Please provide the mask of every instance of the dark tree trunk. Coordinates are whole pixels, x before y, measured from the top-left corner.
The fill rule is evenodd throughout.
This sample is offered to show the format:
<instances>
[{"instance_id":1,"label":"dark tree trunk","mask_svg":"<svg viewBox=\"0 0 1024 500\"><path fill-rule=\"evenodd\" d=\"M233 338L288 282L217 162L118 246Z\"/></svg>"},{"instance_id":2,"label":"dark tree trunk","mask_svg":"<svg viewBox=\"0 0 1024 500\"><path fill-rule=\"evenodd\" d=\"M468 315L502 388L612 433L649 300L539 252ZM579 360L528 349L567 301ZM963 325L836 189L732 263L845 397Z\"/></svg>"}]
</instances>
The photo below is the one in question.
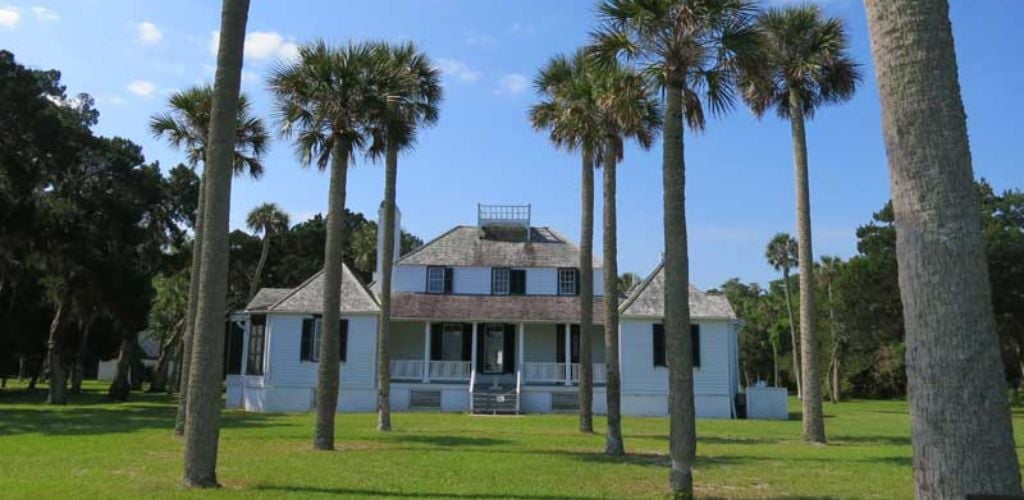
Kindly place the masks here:
<instances>
[{"instance_id":1,"label":"dark tree trunk","mask_svg":"<svg viewBox=\"0 0 1024 500\"><path fill-rule=\"evenodd\" d=\"M784 287L784 292L788 317L790 325L791 341L793 365L793 375L796 385L796 392L799 399L803 397L802 393L801 366L799 354L800 338L798 334L797 322L793 314L790 287L790 282L789 267L783 267Z\"/></svg>"},{"instance_id":2,"label":"dark tree trunk","mask_svg":"<svg viewBox=\"0 0 1024 500\"><path fill-rule=\"evenodd\" d=\"M1022 491L1003 366L997 334L970 153L948 7L946 0L865 0L882 111L884 136L891 178L900 292L906 333L906 365L912 427L913 461L916 497L921 499L958 498L974 495L1022 495Z\"/></svg>"},{"instance_id":3,"label":"dark tree trunk","mask_svg":"<svg viewBox=\"0 0 1024 500\"><path fill-rule=\"evenodd\" d=\"M122 337L116 368L115 376L108 390L108 397L117 401L124 401L128 399L132 384L131 384L129 372L131 371L131 366L135 341L134 335L127 335Z\"/></svg>"},{"instance_id":4,"label":"dark tree trunk","mask_svg":"<svg viewBox=\"0 0 1024 500\"><path fill-rule=\"evenodd\" d=\"M250 301L258 292L263 271L269 253L269 249L271 234L269 229L266 229L263 238L259 260L253 276L248 297Z\"/></svg>"},{"instance_id":5,"label":"dark tree trunk","mask_svg":"<svg viewBox=\"0 0 1024 500\"><path fill-rule=\"evenodd\" d=\"M187 487L218 487L216 474L219 434L219 421L222 404L221 395L225 310L227 290L229 216L232 172L243 50L249 4L249 0L224 0L221 18L220 39L214 85L208 145L206 153L206 178L201 271L199 277L199 295L188 382L183 484Z\"/></svg>"},{"instance_id":6,"label":"dark tree trunk","mask_svg":"<svg viewBox=\"0 0 1024 500\"><path fill-rule=\"evenodd\" d=\"M393 266L395 258L394 252L395 230L395 206L396 198L398 151L397 146L389 143L387 148L385 162L385 183L382 227L377 227L383 234L380 251L382 255L380 274L381 278L380 315L378 346L378 431L391 431L390 383L391 297Z\"/></svg>"},{"instance_id":7,"label":"dark tree trunk","mask_svg":"<svg viewBox=\"0 0 1024 500\"><path fill-rule=\"evenodd\" d=\"M175 328L175 333L161 345L160 353L154 370L149 392L166 392L168 385L168 377L170 368L174 361L174 356L181 334L181 325ZM180 325L185 324L182 321Z\"/></svg>"},{"instance_id":8,"label":"dark tree trunk","mask_svg":"<svg viewBox=\"0 0 1024 500\"><path fill-rule=\"evenodd\" d=\"M619 349L618 336L619 318L618 313L617 264L616 175L616 157L613 142L615 138L607 138L605 146L603 171L603 219L603 257L605 321L604 330L605 350L607 417L606 454L616 456L625 454L621 425L621 383L619 367Z\"/></svg>"},{"instance_id":9,"label":"dark tree trunk","mask_svg":"<svg viewBox=\"0 0 1024 500\"><path fill-rule=\"evenodd\" d=\"M90 352L88 345L91 328L91 321L86 321L83 327L81 341L76 359L71 382L71 392L79 395L82 391L82 384L84 376L85 366L86 359L90 356Z\"/></svg>"},{"instance_id":10,"label":"dark tree trunk","mask_svg":"<svg viewBox=\"0 0 1024 500\"><path fill-rule=\"evenodd\" d=\"M339 394L339 328L343 262L343 250L346 237L344 224L348 160L352 148L338 136L335 141L332 157L324 267L324 288L322 308L322 330L316 394L316 420L313 444L315 450L334 450L334 424Z\"/></svg>"},{"instance_id":11,"label":"dark tree trunk","mask_svg":"<svg viewBox=\"0 0 1024 500\"><path fill-rule=\"evenodd\" d=\"M60 405L66 404L67 400L63 360L63 350L62 331L66 309L65 305L66 299L60 299L57 304L57 309L51 322L49 334L47 356L49 367L49 385L47 401L49 404Z\"/></svg>"},{"instance_id":12,"label":"dark tree trunk","mask_svg":"<svg viewBox=\"0 0 1024 500\"><path fill-rule=\"evenodd\" d=\"M682 78L678 76L670 84L666 93L666 119L664 129L663 157L664 263L665 280L664 299L664 326L669 374L670 451L671 467L669 482L672 491L677 497L688 498L693 497L693 479L692 472L696 450L695 408L693 388L693 363L690 330L688 249L685 210L685 167L682 104Z\"/></svg>"},{"instance_id":13,"label":"dark tree trunk","mask_svg":"<svg viewBox=\"0 0 1024 500\"><path fill-rule=\"evenodd\" d=\"M594 155L591 147L584 147L581 171L581 228L579 276L580 324L580 334L579 407L579 428L582 433L593 433L593 378L592 343L594 291L593 252L594 180Z\"/></svg>"}]
</instances>

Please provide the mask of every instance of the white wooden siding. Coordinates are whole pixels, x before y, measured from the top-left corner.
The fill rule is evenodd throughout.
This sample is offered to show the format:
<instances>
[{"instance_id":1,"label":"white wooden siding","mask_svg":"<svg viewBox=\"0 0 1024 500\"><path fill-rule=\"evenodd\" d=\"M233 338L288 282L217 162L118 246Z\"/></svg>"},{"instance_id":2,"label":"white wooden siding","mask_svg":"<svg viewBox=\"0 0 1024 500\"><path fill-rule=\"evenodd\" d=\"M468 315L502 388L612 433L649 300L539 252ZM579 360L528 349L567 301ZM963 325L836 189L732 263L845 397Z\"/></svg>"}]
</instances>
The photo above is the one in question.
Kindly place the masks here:
<instances>
[{"instance_id":1,"label":"white wooden siding","mask_svg":"<svg viewBox=\"0 0 1024 500\"><path fill-rule=\"evenodd\" d=\"M269 327L269 341L267 351L269 358L268 385L272 387L315 387L317 378L317 362L300 361L302 324L303 315L270 315L268 319ZM342 388L373 388L375 383L375 369L377 326L377 318L370 315L348 316L349 328L346 362L341 363L340 376Z\"/></svg>"},{"instance_id":2,"label":"white wooden siding","mask_svg":"<svg viewBox=\"0 0 1024 500\"><path fill-rule=\"evenodd\" d=\"M526 295L557 295L557 268L526 268Z\"/></svg>"},{"instance_id":3,"label":"white wooden siding","mask_svg":"<svg viewBox=\"0 0 1024 500\"><path fill-rule=\"evenodd\" d=\"M421 293L425 292L426 280L426 266L420 266L396 265L393 271L393 293L409 292L416 293Z\"/></svg>"},{"instance_id":4,"label":"white wooden siding","mask_svg":"<svg viewBox=\"0 0 1024 500\"><path fill-rule=\"evenodd\" d=\"M666 395L668 391L668 371L666 367L653 366L652 320L622 319L620 335L622 388L623 395ZM729 388L734 368L731 364L733 347L729 346L736 341L728 321L712 321L710 322L698 322L700 329L701 367L694 370L694 390L696 395L719 395L730 396L735 392Z\"/></svg>"},{"instance_id":5,"label":"white wooden siding","mask_svg":"<svg viewBox=\"0 0 1024 500\"><path fill-rule=\"evenodd\" d=\"M491 294L491 268L487 267L455 267L453 279L453 293L458 294L488 295Z\"/></svg>"}]
</instances>

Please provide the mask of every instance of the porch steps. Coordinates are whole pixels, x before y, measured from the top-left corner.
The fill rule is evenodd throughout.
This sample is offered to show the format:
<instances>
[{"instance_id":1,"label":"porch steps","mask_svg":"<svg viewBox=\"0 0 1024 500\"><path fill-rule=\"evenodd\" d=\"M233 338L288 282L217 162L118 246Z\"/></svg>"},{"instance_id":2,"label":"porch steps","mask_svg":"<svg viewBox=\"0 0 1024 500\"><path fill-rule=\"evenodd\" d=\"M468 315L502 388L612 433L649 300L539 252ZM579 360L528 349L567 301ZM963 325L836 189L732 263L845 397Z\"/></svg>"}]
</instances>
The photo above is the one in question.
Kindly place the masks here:
<instances>
[{"instance_id":1,"label":"porch steps","mask_svg":"<svg viewBox=\"0 0 1024 500\"><path fill-rule=\"evenodd\" d=\"M492 415L513 415L518 414L517 401L518 397L514 386L506 386L504 385L496 387L489 385L478 384L474 389L472 394L473 402L473 414Z\"/></svg>"}]
</instances>

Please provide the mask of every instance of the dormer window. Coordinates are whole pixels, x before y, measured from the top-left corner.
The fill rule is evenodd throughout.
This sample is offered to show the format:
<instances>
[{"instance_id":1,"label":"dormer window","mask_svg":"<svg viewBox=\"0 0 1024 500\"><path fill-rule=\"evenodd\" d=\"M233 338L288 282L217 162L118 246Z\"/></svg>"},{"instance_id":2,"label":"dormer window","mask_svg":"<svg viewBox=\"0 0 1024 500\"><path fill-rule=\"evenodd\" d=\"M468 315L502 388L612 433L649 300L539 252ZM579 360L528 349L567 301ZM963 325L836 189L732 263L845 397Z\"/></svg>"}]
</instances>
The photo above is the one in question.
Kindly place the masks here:
<instances>
[{"instance_id":1,"label":"dormer window","mask_svg":"<svg viewBox=\"0 0 1024 500\"><path fill-rule=\"evenodd\" d=\"M575 268L558 268L558 295L579 295L579 270Z\"/></svg>"},{"instance_id":2,"label":"dormer window","mask_svg":"<svg viewBox=\"0 0 1024 500\"><path fill-rule=\"evenodd\" d=\"M448 267L436 266L427 266L427 293L436 294L448 294L452 293L452 269Z\"/></svg>"}]
</instances>

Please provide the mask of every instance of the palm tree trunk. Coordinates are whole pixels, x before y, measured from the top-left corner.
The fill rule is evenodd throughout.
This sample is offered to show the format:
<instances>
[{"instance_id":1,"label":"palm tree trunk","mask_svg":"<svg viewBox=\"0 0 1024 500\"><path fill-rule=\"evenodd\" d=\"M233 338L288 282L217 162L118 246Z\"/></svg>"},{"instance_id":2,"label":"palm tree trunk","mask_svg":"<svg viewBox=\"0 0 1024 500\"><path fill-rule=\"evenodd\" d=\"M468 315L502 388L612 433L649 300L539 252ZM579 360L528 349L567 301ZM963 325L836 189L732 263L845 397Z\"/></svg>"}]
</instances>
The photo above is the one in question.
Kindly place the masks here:
<instances>
[{"instance_id":1,"label":"palm tree trunk","mask_svg":"<svg viewBox=\"0 0 1024 500\"><path fill-rule=\"evenodd\" d=\"M313 444L315 450L334 450L334 423L339 395L339 338L343 248L346 237L344 225L348 158L351 146L336 136L332 153L331 175L329 186L329 200L325 250L321 337L316 396L316 420Z\"/></svg>"},{"instance_id":2,"label":"palm tree trunk","mask_svg":"<svg viewBox=\"0 0 1024 500\"><path fill-rule=\"evenodd\" d=\"M693 498L693 482L692 471L696 450L695 406L694 401L692 343L690 332L688 252L685 210L685 168L681 79L675 76L666 93L666 118L664 130L663 158L664 264L665 279L664 304L664 326L669 377L670 450L671 468L669 481L671 490L678 497Z\"/></svg>"},{"instance_id":3,"label":"palm tree trunk","mask_svg":"<svg viewBox=\"0 0 1024 500\"><path fill-rule=\"evenodd\" d=\"M269 228L265 228L261 247L261 252L255 272L252 280L248 297L250 301L259 290L262 273L269 253L269 246L271 235Z\"/></svg>"},{"instance_id":4,"label":"palm tree trunk","mask_svg":"<svg viewBox=\"0 0 1024 500\"><path fill-rule=\"evenodd\" d=\"M796 385L798 400L803 398L799 351L800 340L797 331L797 326L793 312L791 299L790 284L789 267L783 268L784 286L784 292L791 336L791 341L793 364L793 374Z\"/></svg>"},{"instance_id":5,"label":"palm tree trunk","mask_svg":"<svg viewBox=\"0 0 1024 500\"><path fill-rule=\"evenodd\" d=\"M618 336L619 318L618 314L617 265L616 175L616 157L613 142L615 138L608 138L605 143L603 182L603 255L605 326L604 332L605 350L607 418L606 454L618 456L625 453L621 427L621 384L619 368L619 349Z\"/></svg>"},{"instance_id":6,"label":"palm tree trunk","mask_svg":"<svg viewBox=\"0 0 1024 500\"><path fill-rule=\"evenodd\" d=\"M967 133L965 112L959 91L958 72L947 3L943 0L866 0L873 56L882 108L883 128L891 178L900 291L906 334L906 364L912 428L913 462L916 498L958 498L974 495L1022 495L1006 385L997 334Z\"/></svg>"},{"instance_id":7,"label":"palm tree trunk","mask_svg":"<svg viewBox=\"0 0 1024 500\"><path fill-rule=\"evenodd\" d=\"M789 99L790 122L793 141L797 210L799 284L800 292L801 380L803 439L816 444L825 442L818 340L815 325L815 305L813 271L813 259L809 189L809 178L805 126L802 102L796 89L790 89Z\"/></svg>"},{"instance_id":8,"label":"palm tree trunk","mask_svg":"<svg viewBox=\"0 0 1024 500\"><path fill-rule=\"evenodd\" d=\"M579 431L585 433L593 433L593 379L592 346L594 292L593 274L593 228L594 206L594 155L591 147L584 147L581 170L581 226L579 278L580 321L579 374Z\"/></svg>"},{"instance_id":9,"label":"palm tree trunk","mask_svg":"<svg viewBox=\"0 0 1024 500\"><path fill-rule=\"evenodd\" d=\"M50 325L47 347L47 357L49 364L49 385L47 403L57 405L67 404L67 398L62 357L62 349L61 332L66 312L65 299L61 298L57 301L55 313Z\"/></svg>"},{"instance_id":10,"label":"palm tree trunk","mask_svg":"<svg viewBox=\"0 0 1024 500\"><path fill-rule=\"evenodd\" d=\"M215 78L207 153L203 240L198 304L189 377L184 453L184 485L188 487L217 487L216 469L219 433L219 421L222 404L220 379L222 375L225 310L228 264L228 220L230 208L231 179L244 38L249 6L249 0L224 0L221 18L220 40Z\"/></svg>"},{"instance_id":11,"label":"palm tree trunk","mask_svg":"<svg viewBox=\"0 0 1024 500\"><path fill-rule=\"evenodd\" d=\"M386 150L385 167L385 183L382 227L377 227L383 234L380 251L382 255L380 274L380 305L381 311L379 327L378 350L378 431L391 431L390 388L390 355L392 274L395 257L394 252L395 230L395 212L397 177L398 147L389 143Z\"/></svg>"},{"instance_id":12,"label":"palm tree trunk","mask_svg":"<svg viewBox=\"0 0 1024 500\"><path fill-rule=\"evenodd\" d=\"M833 289L830 276L827 288L829 311L830 333L832 340L832 346L830 364L830 370L828 376L831 383L830 392L832 404L838 403L840 397L839 372L839 350L841 341L837 335L835 311L833 299Z\"/></svg>"},{"instance_id":13,"label":"palm tree trunk","mask_svg":"<svg viewBox=\"0 0 1024 500\"><path fill-rule=\"evenodd\" d=\"M203 234L203 220L205 212L205 200L206 170L205 166L200 179L196 218L194 228L194 236L190 274L189 293L182 344L181 367L179 373L178 391L179 396L174 431L175 435L183 435L187 418L188 388L189 376L191 369L191 359L199 291L199 277L201 273Z\"/></svg>"}]
</instances>

